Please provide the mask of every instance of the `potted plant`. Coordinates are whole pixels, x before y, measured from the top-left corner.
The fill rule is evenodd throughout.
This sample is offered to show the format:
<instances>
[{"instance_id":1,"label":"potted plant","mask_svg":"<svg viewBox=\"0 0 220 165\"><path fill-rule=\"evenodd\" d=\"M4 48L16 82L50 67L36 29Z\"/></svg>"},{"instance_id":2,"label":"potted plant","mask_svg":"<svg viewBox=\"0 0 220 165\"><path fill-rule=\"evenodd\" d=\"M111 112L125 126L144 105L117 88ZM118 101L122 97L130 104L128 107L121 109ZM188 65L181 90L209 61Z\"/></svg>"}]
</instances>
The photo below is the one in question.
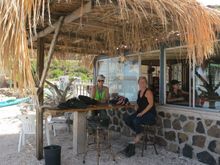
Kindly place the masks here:
<instances>
[{"instance_id":1,"label":"potted plant","mask_svg":"<svg viewBox=\"0 0 220 165\"><path fill-rule=\"evenodd\" d=\"M215 76L212 75L215 75L210 73L215 73L215 72L211 67L209 62L208 71L208 78L207 80L198 73L198 71L195 72L196 76L203 82L203 84L199 86L203 87L203 89L199 87L198 90L202 92L201 93L199 96L200 98L207 99L209 102L209 108L214 109L215 109L215 104L217 99L220 97L218 93L217 94L217 90L220 86L220 82L216 84L215 83Z\"/></svg>"}]
</instances>

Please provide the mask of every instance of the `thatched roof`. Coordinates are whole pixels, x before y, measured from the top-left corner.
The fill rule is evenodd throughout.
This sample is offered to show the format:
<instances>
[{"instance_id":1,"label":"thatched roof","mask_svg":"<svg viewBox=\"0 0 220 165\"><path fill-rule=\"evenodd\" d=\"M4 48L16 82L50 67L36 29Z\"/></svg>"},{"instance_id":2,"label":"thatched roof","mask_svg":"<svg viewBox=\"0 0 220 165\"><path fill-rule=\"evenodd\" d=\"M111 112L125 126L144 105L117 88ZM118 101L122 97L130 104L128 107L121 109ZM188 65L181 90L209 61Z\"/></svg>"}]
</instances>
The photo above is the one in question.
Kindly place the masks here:
<instances>
[{"instance_id":1,"label":"thatched roof","mask_svg":"<svg viewBox=\"0 0 220 165\"><path fill-rule=\"evenodd\" d=\"M181 44L188 45L188 53L189 57L195 57L198 62L212 54L214 47L214 42L216 39L216 34L219 29L220 21L220 14L216 11L201 6L194 0L90 0L55 0L51 1L43 0L16 0L12 1L4 0L0 2L0 18L2 26L0 28L0 40L2 44L0 48L0 57L4 68L9 71L13 71L13 78L20 83L20 87L32 85L30 67L28 46L33 44L33 48L36 48L36 40L40 37L44 37L45 43L45 49L48 50L58 20L61 16L65 16L56 47L55 52L62 54L66 53L77 54L89 54L98 55L103 54L112 55L116 55L125 49L129 49L130 52L135 52L151 50L158 47L162 43L171 42L174 40L180 40Z\"/></svg>"}]
</instances>

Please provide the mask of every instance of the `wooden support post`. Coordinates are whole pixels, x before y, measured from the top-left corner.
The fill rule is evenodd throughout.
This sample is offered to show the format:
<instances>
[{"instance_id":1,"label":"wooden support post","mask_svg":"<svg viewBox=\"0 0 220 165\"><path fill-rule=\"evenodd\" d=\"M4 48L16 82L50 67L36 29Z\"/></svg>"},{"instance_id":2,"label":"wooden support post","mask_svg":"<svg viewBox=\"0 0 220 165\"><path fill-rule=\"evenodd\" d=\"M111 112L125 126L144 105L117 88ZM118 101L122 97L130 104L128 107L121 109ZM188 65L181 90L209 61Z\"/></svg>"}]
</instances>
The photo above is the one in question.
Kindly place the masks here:
<instances>
[{"instance_id":1,"label":"wooden support post","mask_svg":"<svg viewBox=\"0 0 220 165\"><path fill-rule=\"evenodd\" d=\"M62 15L59 19L59 23L55 31L55 33L53 37L53 40L52 40L48 54L48 60L45 68L44 68L42 76L40 81L39 88L42 88L44 84L47 74L47 73L49 69L50 65L53 55L55 48L55 47L57 40L60 29L63 22L64 17Z\"/></svg>"},{"instance_id":2,"label":"wooden support post","mask_svg":"<svg viewBox=\"0 0 220 165\"><path fill-rule=\"evenodd\" d=\"M36 127L37 125L36 132L36 156L38 160L41 160L43 157L43 113L44 109L43 108L39 108L36 114Z\"/></svg>"},{"instance_id":3,"label":"wooden support post","mask_svg":"<svg viewBox=\"0 0 220 165\"><path fill-rule=\"evenodd\" d=\"M74 114L73 123L73 154L76 155L84 153L86 148L86 137L87 139L86 134L86 117L87 113L85 112L77 112L77 111L72 114Z\"/></svg>"},{"instance_id":4,"label":"wooden support post","mask_svg":"<svg viewBox=\"0 0 220 165\"><path fill-rule=\"evenodd\" d=\"M43 73L44 65L44 38L39 38L37 42L37 72L39 80L38 81L36 85L39 86L39 81L41 78ZM43 91L41 91L38 95L39 104L42 105L43 103Z\"/></svg>"},{"instance_id":5,"label":"wooden support post","mask_svg":"<svg viewBox=\"0 0 220 165\"><path fill-rule=\"evenodd\" d=\"M48 55L48 61L45 68L44 68L40 81L38 88L38 96L42 91L43 93L43 87L49 68L53 54L56 43L61 26L63 22L64 16L60 17L58 26L57 27L55 30L55 33L52 41L51 44ZM36 118L36 127L37 125L36 132L36 155L38 160L42 159L43 157L43 111L44 111L41 107L37 113Z\"/></svg>"},{"instance_id":6,"label":"wooden support post","mask_svg":"<svg viewBox=\"0 0 220 165\"><path fill-rule=\"evenodd\" d=\"M43 116L42 109L38 108L37 110L36 108L36 127L37 125L36 132L36 136L37 134L36 141L36 156L38 160L42 159L43 158L43 154L44 153L40 152L41 147L42 148L44 147L40 145L44 144L39 142L44 140L43 139L39 139L43 137L43 125L40 123L43 123ZM37 72L39 79L43 76L42 75L44 67L44 38L39 38L37 42ZM41 90L38 95L39 104L42 105L43 103L43 90ZM38 81L36 85L39 85L39 83Z\"/></svg>"},{"instance_id":7,"label":"wooden support post","mask_svg":"<svg viewBox=\"0 0 220 165\"><path fill-rule=\"evenodd\" d=\"M161 104L165 104L165 99L167 99L163 97L165 97L164 92L165 94L166 77L165 79L166 75L165 77L166 73L166 61L165 50L165 46L162 44L160 47L160 79L159 84L160 88L159 95L159 103Z\"/></svg>"}]
</instances>

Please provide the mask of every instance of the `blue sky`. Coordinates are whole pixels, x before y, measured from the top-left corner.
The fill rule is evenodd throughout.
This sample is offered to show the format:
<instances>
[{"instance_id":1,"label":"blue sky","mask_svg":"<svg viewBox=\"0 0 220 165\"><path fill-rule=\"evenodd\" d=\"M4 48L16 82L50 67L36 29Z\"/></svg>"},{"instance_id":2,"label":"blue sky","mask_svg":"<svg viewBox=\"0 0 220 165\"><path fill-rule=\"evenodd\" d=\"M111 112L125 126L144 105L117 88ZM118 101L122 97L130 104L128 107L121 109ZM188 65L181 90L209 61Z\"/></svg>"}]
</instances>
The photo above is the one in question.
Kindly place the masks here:
<instances>
[{"instance_id":1,"label":"blue sky","mask_svg":"<svg viewBox=\"0 0 220 165\"><path fill-rule=\"evenodd\" d=\"M220 5L220 0L196 0L198 1L205 5Z\"/></svg>"}]
</instances>

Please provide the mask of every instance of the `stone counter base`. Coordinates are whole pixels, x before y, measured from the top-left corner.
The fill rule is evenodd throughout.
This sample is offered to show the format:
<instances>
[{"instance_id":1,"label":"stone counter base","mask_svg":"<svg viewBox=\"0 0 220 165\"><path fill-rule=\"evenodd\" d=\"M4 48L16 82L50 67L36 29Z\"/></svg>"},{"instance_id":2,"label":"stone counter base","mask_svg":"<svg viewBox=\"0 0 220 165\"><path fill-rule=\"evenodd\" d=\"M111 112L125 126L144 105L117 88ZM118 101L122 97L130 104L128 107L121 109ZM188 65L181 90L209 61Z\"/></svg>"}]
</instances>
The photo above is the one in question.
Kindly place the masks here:
<instances>
[{"instance_id":1,"label":"stone counter base","mask_svg":"<svg viewBox=\"0 0 220 165\"><path fill-rule=\"evenodd\" d=\"M180 156L184 156L189 158L196 159L201 162L211 165L220 165L220 114L211 112L199 112L194 110L184 109L185 107L181 108L160 106L156 108L158 113L157 123L158 127L157 132L157 143L166 147L170 151L180 154ZM112 111L108 111L108 115L110 116L111 120L110 129L120 132L125 135L129 135L130 136L134 134L125 124L123 120L123 115L130 114L134 111L131 109L126 111L124 110Z\"/></svg>"}]
</instances>

